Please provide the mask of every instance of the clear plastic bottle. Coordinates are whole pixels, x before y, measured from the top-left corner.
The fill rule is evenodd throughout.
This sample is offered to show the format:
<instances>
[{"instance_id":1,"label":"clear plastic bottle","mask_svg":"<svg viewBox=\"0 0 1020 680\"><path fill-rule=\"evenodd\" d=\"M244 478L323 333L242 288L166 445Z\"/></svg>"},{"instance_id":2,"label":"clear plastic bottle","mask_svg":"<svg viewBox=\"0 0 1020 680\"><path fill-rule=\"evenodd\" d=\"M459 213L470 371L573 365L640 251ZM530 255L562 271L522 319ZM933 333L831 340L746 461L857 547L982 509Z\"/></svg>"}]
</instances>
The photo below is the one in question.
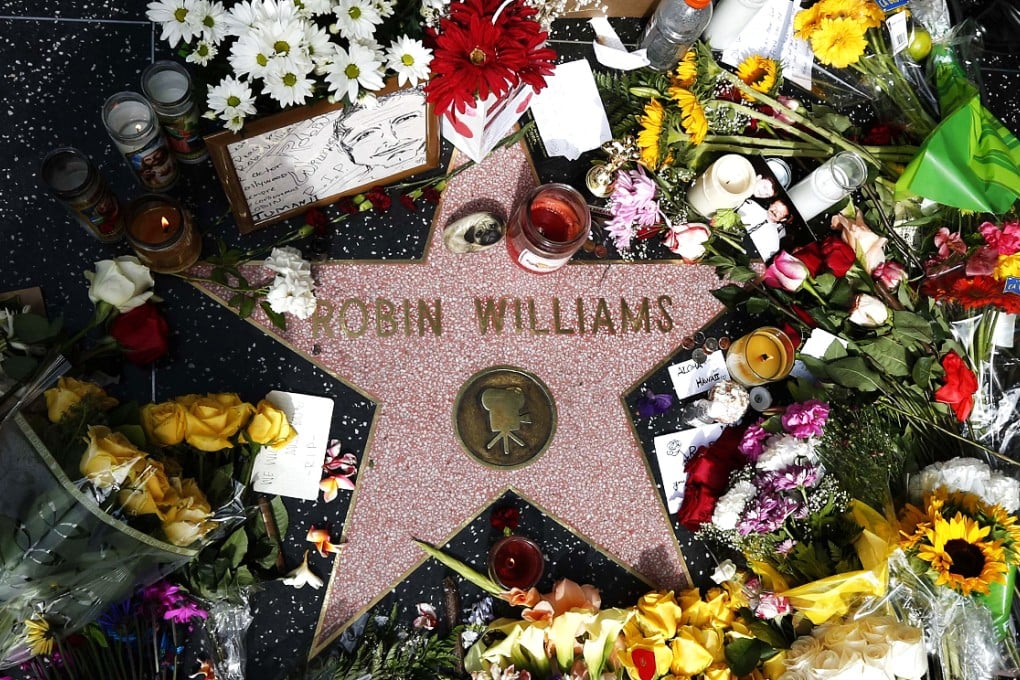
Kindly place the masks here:
<instances>
[{"instance_id":1,"label":"clear plastic bottle","mask_svg":"<svg viewBox=\"0 0 1020 680\"><path fill-rule=\"evenodd\" d=\"M659 71L668 71L674 67L705 29L711 20L712 14L711 0L661 0L645 31L640 47L646 50L646 55L651 67Z\"/></svg>"}]
</instances>

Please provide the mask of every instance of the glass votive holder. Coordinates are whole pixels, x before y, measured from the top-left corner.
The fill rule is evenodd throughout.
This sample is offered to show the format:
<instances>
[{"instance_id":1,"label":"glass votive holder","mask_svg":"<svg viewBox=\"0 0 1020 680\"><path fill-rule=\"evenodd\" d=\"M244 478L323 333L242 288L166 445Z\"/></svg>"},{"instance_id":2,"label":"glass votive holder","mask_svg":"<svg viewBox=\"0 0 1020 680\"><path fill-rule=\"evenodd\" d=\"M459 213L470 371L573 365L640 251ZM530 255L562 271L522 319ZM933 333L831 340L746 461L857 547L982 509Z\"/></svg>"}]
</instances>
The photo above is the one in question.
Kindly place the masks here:
<instances>
[{"instance_id":1,"label":"glass votive holder","mask_svg":"<svg viewBox=\"0 0 1020 680\"><path fill-rule=\"evenodd\" d=\"M190 213L175 199L157 194L145 194L129 203L127 214L127 238L140 261L154 271L160 273L175 273L188 268L196 262L201 252L202 243L201 236L194 227Z\"/></svg>"},{"instance_id":2,"label":"glass votive holder","mask_svg":"<svg viewBox=\"0 0 1020 680\"><path fill-rule=\"evenodd\" d=\"M518 588L526 590L537 585L544 571L545 559L540 548L534 541L522 536L512 535L502 537L491 547L488 557L488 570L490 578L503 588Z\"/></svg>"},{"instance_id":3,"label":"glass votive holder","mask_svg":"<svg viewBox=\"0 0 1020 680\"><path fill-rule=\"evenodd\" d=\"M563 266L581 247L589 236L591 217L587 203L581 194L569 185L557 183L540 185L532 190L523 202L517 206L507 225L507 247L512 260L526 271L542 274L553 272Z\"/></svg>"},{"instance_id":4,"label":"glass votive holder","mask_svg":"<svg viewBox=\"0 0 1020 680\"><path fill-rule=\"evenodd\" d=\"M854 152L844 151L835 155L800 182L788 190L788 197L804 221L809 221L847 196L865 182L868 172L864 160Z\"/></svg>"},{"instance_id":5,"label":"glass votive holder","mask_svg":"<svg viewBox=\"0 0 1020 680\"><path fill-rule=\"evenodd\" d=\"M726 355L726 366L731 379L746 387L751 387L783 379L791 372L794 362L795 347L791 338L779 328L771 327L761 327L734 341L729 348Z\"/></svg>"},{"instance_id":6,"label":"glass votive holder","mask_svg":"<svg viewBox=\"0 0 1020 680\"><path fill-rule=\"evenodd\" d=\"M180 162L188 164L199 163L208 157L208 152L199 131L199 112L195 102L190 74L182 65L172 61L162 60L153 63L143 71L141 82L143 92L155 111L170 147Z\"/></svg>"},{"instance_id":7,"label":"glass votive holder","mask_svg":"<svg viewBox=\"0 0 1020 680\"><path fill-rule=\"evenodd\" d=\"M158 122L155 111L145 98L134 92L120 92L109 97L104 104L102 112L104 125L117 148L123 155L140 184L149 191L166 191L173 187L178 180L179 170L176 158L170 150Z\"/></svg>"},{"instance_id":8,"label":"glass votive holder","mask_svg":"<svg viewBox=\"0 0 1020 680\"><path fill-rule=\"evenodd\" d=\"M52 150L44 159L40 171L41 179L48 189L78 222L95 238L106 243L118 242L124 238L124 217L120 202L89 158L81 151L72 147L62 147Z\"/></svg>"},{"instance_id":9,"label":"glass votive holder","mask_svg":"<svg viewBox=\"0 0 1020 680\"><path fill-rule=\"evenodd\" d=\"M687 204L704 217L709 217L718 210L738 208L753 192L757 177L756 172L750 160L738 154L726 154L718 159L701 174L692 184L687 194Z\"/></svg>"}]
</instances>

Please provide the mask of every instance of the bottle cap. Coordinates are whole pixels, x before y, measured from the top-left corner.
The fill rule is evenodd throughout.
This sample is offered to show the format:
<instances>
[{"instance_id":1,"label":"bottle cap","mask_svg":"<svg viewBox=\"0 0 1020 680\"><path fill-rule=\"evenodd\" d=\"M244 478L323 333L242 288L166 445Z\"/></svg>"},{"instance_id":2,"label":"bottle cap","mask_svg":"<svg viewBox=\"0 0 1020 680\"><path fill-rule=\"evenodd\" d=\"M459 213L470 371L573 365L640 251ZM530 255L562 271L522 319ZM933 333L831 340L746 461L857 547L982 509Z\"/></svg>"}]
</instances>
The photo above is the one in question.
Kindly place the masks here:
<instances>
[{"instance_id":1,"label":"bottle cap","mask_svg":"<svg viewBox=\"0 0 1020 680\"><path fill-rule=\"evenodd\" d=\"M703 9L711 4L711 0L685 0L686 4L695 9Z\"/></svg>"}]
</instances>

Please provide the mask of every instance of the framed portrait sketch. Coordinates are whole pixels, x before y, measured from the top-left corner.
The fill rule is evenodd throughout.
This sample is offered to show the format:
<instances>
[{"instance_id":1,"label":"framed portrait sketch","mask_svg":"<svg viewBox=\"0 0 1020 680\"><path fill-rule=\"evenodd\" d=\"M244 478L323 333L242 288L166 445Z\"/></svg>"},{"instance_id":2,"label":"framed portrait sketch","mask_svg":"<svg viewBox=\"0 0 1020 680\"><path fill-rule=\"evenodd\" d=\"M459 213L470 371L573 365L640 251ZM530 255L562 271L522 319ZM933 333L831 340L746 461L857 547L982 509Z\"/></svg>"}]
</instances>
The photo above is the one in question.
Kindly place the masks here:
<instances>
[{"instance_id":1,"label":"framed portrait sketch","mask_svg":"<svg viewBox=\"0 0 1020 680\"><path fill-rule=\"evenodd\" d=\"M221 132L205 137L215 167L241 233L247 233L301 213L310 207L325 205L375 186L384 185L439 166L439 126L421 87L398 88L394 78L378 94L378 104L373 107L339 105L325 102L294 109L247 123L241 133Z\"/></svg>"}]
</instances>

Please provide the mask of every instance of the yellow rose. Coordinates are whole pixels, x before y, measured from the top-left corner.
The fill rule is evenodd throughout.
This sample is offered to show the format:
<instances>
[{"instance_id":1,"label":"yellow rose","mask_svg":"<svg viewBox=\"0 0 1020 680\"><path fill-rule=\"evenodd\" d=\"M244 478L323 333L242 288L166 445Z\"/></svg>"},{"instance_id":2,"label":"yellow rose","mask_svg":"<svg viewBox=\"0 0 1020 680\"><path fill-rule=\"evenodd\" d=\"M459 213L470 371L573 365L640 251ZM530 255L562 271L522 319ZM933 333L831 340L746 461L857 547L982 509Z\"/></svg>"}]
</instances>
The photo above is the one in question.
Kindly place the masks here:
<instances>
[{"instance_id":1,"label":"yellow rose","mask_svg":"<svg viewBox=\"0 0 1020 680\"><path fill-rule=\"evenodd\" d=\"M241 437L241 441L255 443L278 449L283 447L293 439L297 433L290 424L285 413L267 400L261 400L258 404L253 415Z\"/></svg>"},{"instance_id":2,"label":"yellow rose","mask_svg":"<svg viewBox=\"0 0 1020 680\"><path fill-rule=\"evenodd\" d=\"M222 393L203 396L189 395L178 397L175 401L184 407L186 414L186 430L185 439L187 443L199 450L211 452L233 447L229 438L235 435L247 422L254 410L251 404L241 401L236 394Z\"/></svg>"},{"instance_id":3,"label":"yellow rose","mask_svg":"<svg viewBox=\"0 0 1020 680\"><path fill-rule=\"evenodd\" d=\"M681 608L676 602L673 591L661 592L652 591L642 596L637 605L637 622L648 637L658 635L665 639L671 638L676 634L677 622L682 614Z\"/></svg>"},{"instance_id":4,"label":"yellow rose","mask_svg":"<svg viewBox=\"0 0 1020 680\"><path fill-rule=\"evenodd\" d=\"M630 678L657 677L669 672L673 659L673 655L670 647L659 638L639 640L632 639L627 642L626 646L619 654L620 663L627 672Z\"/></svg>"},{"instance_id":5,"label":"yellow rose","mask_svg":"<svg viewBox=\"0 0 1020 680\"><path fill-rule=\"evenodd\" d=\"M91 426L88 431L89 445L80 462L80 471L94 484L100 489L123 486L128 479L133 479L133 469L138 462L145 460L145 453L137 449L122 433L114 432L104 426Z\"/></svg>"},{"instance_id":6,"label":"yellow rose","mask_svg":"<svg viewBox=\"0 0 1020 680\"><path fill-rule=\"evenodd\" d=\"M685 627L670 643L672 658L670 669L673 674L690 677L705 671L715 660L712 653L703 647L701 643L695 638L693 627Z\"/></svg>"},{"instance_id":7,"label":"yellow rose","mask_svg":"<svg viewBox=\"0 0 1020 680\"><path fill-rule=\"evenodd\" d=\"M79 381L73 378L63 377L58 379L57 386L45 391L45 398L47 406L49 420L53 423L57 423L72 409L87 397L95 400L100 409L107 410L117 405L117 400L108 396L102 388L92 383Z\"/></svg>"},{"instance_id":8,"label":"yellow rose","mask_svg":"<svg viewBox=\"0 0 1020 680\"><path fill-rule=\"evenodd\" d=\"M128 513L134 515L154 514L162 515L159 506L164 503L171 488L162 463L148 458L135 464L131 481L126 485L122 487L118 495L118 500Z\"/></svg>"},{"instance_id":9,"label":"yellow rose","mask_svg":"<svg viewBox=\"0 0 1020 680\"><path fill-rule=\"evenodd\" d=\"M211 508L204 494L193 479L171 478L170 483L170 491L167 495L168 503L163 506L163 529L169 542L179 546L188 546L214 528L215 524L207 520L212 514Z\"/></svg>"},{"instance_id":10,"label":"yellow rose","mask_svg":"<svg viewBox=\"0 0 1020 680\"><path fill-rule=\"evenodd\" d=\"M181 404L172 401L159 404L147 404L140 409L141 423L149 441L160 446L171 446L179 444L184 440L187 420L185 409Z\"/></svg>"}]
</instances>

